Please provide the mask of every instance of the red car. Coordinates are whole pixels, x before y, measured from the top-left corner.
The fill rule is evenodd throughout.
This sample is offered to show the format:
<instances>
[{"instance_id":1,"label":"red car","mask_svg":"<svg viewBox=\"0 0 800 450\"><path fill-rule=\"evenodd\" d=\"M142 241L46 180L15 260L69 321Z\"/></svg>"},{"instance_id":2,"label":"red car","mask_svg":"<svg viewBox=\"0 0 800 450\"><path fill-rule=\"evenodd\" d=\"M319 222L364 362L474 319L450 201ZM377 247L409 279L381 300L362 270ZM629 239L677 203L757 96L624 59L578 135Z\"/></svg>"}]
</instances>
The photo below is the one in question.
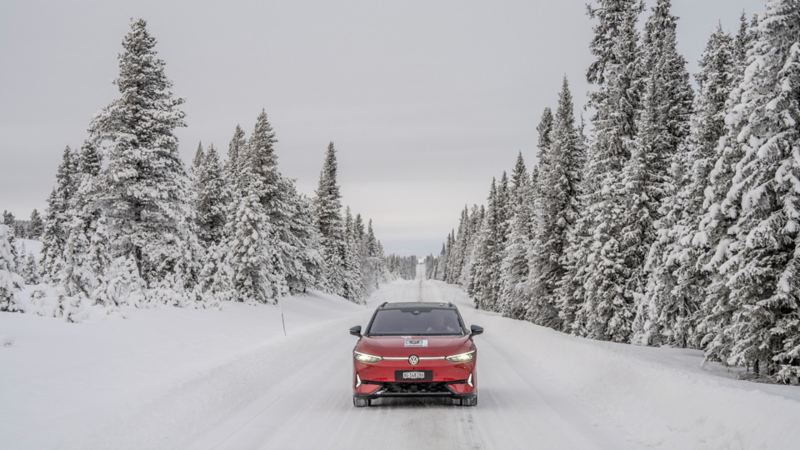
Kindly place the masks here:
<instances>
[{"instance_id":1,"label":"red car","mask_svg":"<svg viewBox=\"0 0 800 450\"><path fill-rule=\"evenodd\" d=\"M457 400L459 404L466 406L477 406L477 381L476 372L477 350L472 337L483 333L483 329L475 324L467 329L456 306L450 303L405 302L401 303L384 303L378 307L363 334L360 325L350 329L350 334L360 337L353 351L353 402L356 407L370 406L374 399L389 397L449 397Z\"/></svg>"}]
</instances>

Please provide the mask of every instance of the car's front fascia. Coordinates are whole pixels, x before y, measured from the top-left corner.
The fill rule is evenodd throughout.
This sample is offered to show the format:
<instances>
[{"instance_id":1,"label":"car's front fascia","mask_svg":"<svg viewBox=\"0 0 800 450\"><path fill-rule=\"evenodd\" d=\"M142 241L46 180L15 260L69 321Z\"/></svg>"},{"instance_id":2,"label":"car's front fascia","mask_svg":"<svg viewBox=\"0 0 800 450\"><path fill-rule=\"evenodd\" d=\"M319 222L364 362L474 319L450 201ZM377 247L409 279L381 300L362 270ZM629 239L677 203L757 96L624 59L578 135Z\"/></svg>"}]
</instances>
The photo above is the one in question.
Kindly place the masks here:
<instances>
[{"instance_id":1,"label":"car's front fascia","mask_svg":"<svg viewBox=\"0 0 800 450\"><path fill-rule=\"evenodd\" d=\"M354 328L351 333L360 337L353 351L353 393L355 398L370 400L385 397L447 397L465 399L477 396L477 378L476 369L478 353L471 334L466 330L461 335L362 336L359 329ZM430 378L419 380L403 380L398 377L404 372L417 372L430 373ZM408 346L408 342L424 342L424 346Z\"/></svg>"}]
</instances>

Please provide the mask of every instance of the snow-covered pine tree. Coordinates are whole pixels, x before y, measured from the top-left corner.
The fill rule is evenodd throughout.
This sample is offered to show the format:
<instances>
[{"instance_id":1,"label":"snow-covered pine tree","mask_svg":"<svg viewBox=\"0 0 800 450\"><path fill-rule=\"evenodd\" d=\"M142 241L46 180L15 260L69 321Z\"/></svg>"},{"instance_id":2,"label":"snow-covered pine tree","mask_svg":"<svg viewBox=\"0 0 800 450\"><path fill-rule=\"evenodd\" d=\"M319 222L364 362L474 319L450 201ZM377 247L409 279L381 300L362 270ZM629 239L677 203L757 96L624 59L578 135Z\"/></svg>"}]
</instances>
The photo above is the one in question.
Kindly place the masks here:
<instances>
[{"instance_id":1,"label":"snow-covered pine tree","mask_svg":"<svg viewBox=\"0 0 800 450\"><path fill-rule=\"evenodd\" d=\"M12 228L12 229L15 227L16 221L14 214L6 210L4 210L2 216L3 224L8 226Z\"/></svg>"},{"instance_id":2,"label":"snow-covered pine tree","mask_svg":"<svg viewBox=\"0 0 800 450\"><path fill-rule=\"evenodd\" d=\"M221 268L221 276L230 271L229 286L223 278L215 289L220 292L230 288L232 300L250 303L275 303L289 292L285 276L275 265L278 259L277 249L272 244L273 234L266 209L258 194L264 191L263 178L254 173L251 164L243 164L239 173L243 191L237 200L237 204L231 220L225 228L227 254L225 263L228 267Z\"/></svg>"},{"instance_id":3,"label":"snow-covered pine tree","mask_svg":"<svg viewBox=\"0 0 800 450\"><path fill-rule=\"evenodd\" d=\"M274 146L277 141L276 134L268 120L266 112L263 108L257 117L254 129L247 144L246 157L246 162L250 167L253 174L261 179L262 191L256 192L271 218L279 212L276 204L278 200L280 187L278 182L280 177L277 165L277 156Z\"/></svg>"},{"instance_id":4,"label":"snow-covered pine tree","mask_svg":"<svg viewBox=\"0 0 800 450\"><path fill-rule=\"evenodd\" d=\"M22 261L22 264L19 270L20 275L22 276L25 283L29 285L34 285L40 283L41 279L40 276L40 272L36 258L32 253L28 253Z\"/></svg>"},{"instance_id":5,"label":"snow-covered pine tree","mask_svg":"<svg viewBox=\"0 0 800 450\"><path fill-rule=\"evenodd\" d=\"M210 144L195 167L195 191L197 235L203 246L207 249L221 242L226 219L229 202L223 177L223 173L218 154L213 144Z\"/></svg>"},{"instance_id":6,"label":"snow-covered pine tree","mask_svg":"<svg viewBox=\"0 0 800 450\"><path fill-rule=\"evenodd\" d=\"M175 129L184 126L184 114L179 107L184 101L171 93L171 82L166 78L164 61L159 58L155 49L156 40L148 31L144 19L132 21L130 31L123 40L123 51L119 56L119 76L115 82L121 95L94 119L90 132L108 150L109 164L103 175L104 190L102 200L114 257L122 262L117 267L135 267L136 274L160 301L171 303L181 302L183 288L192 286L196 279L198 246L194 235L189 181L179 154Z\"/></svg>"},{"instance_id":7,"label":"snow-covered pine tree","mask_svg":"<svg viewBox=\"0 0 800 450\"><path fill-rule=\"evenodd\" d=\"M720 28L710 37L700 61L700 72L695 76L700 90L695 103L689 139L672 164L671 176L676 188L661 207L661 217L657 225L657 239L651 247L645 266L649 273L645 297L637 313L638 331L633 341L644 344L697 345L694 338L697 322L702 316L700 305L703 299L706 279L697 266L698 252L692 244L692 238L697 229L702 212L704 194L708 181L708 176L714 162L714 150L724 130L725 107L735 74L733 42L730 36ZM706 311L707 316L713 315L713 311Z\"/></svg>"},{"instance_id":8,"label":"snow-covered pine tree","mask_svg":"<svg viewBox=\"0 0 800 450\"><path fill-rule=\"evenodd\" d=\"M29 231L29 235L30 239L40 239L43 232L44 226L43 220L41 215L37 209L34 209L31 214L30 218Z\"/></svg>"},{"instance_id":9,"label":"snow-covered pine tree","mask_svg":"<svg viewBox=\"0 0 800 450\"><path fill-rule=\"evenodd\" d=\"M357 242L359 249L359 253L362 257L367 254L366 245L366 230L363 218L361 214L357 213L354 218L354 224L353 224L355 235L354 233L354 237Z\"/></svg>"},{"instance_id":10,"label":"snow-covered pine tree","mask_svg":"<svg viewBox=\"0 0 800 450\"><path fill-rule=\"evenodd\" d=\"M468 290L472 279L472 269L477 257L478 242L486 208L482 205L473 205L470 211L469 218L469 232L465 249L465 254L463 266L461 269L461 275L459 279L459 283L463 288Z\"/></svg>"},{"instance_id":11,"label":"snow-covered pine tree","mask_svg":"<svg viewBox=\"0 0 800 450\"><path fill-rule=\"evenodd\" d=\"M492 311L496 309L499 281L499 268L502 256L502 246L503 240L500 236L502 212L498 211L502 208L503 203L497 181L493 177L490 189L486 210L480 230L480 235L476 243L476 252L468 292L475 302L475 308Z\"/></svg>"},{"instance_id":12,"label":"snow-covered pine tree","mask_svg":"<svg viewBox=\"0 0 800 450\"><path fill-rule=\"evenodd\" d=\"M240 158L243 157L246 150L247 143L245 133L241 127L237 124L232 138L229 143L228 150L228 157L226 163L225 169L228 181L228 185L234 189L237 184L239 173Z\"/></svg>"},{"instance_id":13,"label":"snow-covered pine tree","mask_svg":"<svg viewBox=\"0 0 800 450\"><path fill-rule=\"evenodd\" d=\"M729 267L730 304L736 309L730 325L725 331L734 343L727 362L752 367L757 374L761 371L786 380L800 375L800 254L800 127L800 4L795 0L770 0L759 24L758 35L749 54L750 63L743 78L741 103L735 107L729 122L744 121L738 140L742 144L743 156L737 165L731 188L726 198L741 198L740 214L735 217L734 234L728 259L722 264Z\"/></svg>"},{"instance_id":14,"label":"snow-covered pine tree","mask_svg":"<svg viewBox=\"0 0 800 450\"><path fill-rule=\"evenodd\" d=\"M740 138L741 132L747 129L752 105L744 96L743 80L752 49L752 40L757 36L757 31L750 31L750 43L743 60L735 58L743 56L742 52L734 50L733 87L726 101L725 109L724 130L715 148L712 167L709 173L703 201L703 213L691 242L696 252L696 265L704 280L705 290L698 321L698 339L707 359L722 362L727 361L732 349L731 336L725 331L730 325L735 308L731 303L728 283L732 266L724 263L732 258L735 245L731 231L740 212L741 191L733 189L733 180L736 166L744 156L743 142Z\"/></svg>"},{"instance_id":15,"label":"snow-covered pine tree","mask_svg":"<svg viewBox=\"0 0 800 450\"><path fill-rule=\"evenodd\" d=\"M639 123L636 145L642 148L646 170L643 187L647 198L646 204L651 217L656 220L659 216L658 209L663 199L670 193L670 189L677 182L668 175L673 156L679 153L689 133L693 104L693 93L690 83L686 60L678 51L676 34L678 18L671 14L671 0L658 0L646 23L642 48L642 60L644 68L642 106L642 114Z\"/></svg>"},{"instance_id":16,"label":"snow-covered pine tree","mask_svg":"<svg viewBox=\"0 0 800 450\"><path fill-rule=\"evenodd\" d=\"M58 282L58 278L64 267L64 252L68 236L67 223L69 219L68 212L70 201L77 189L77 181L79 169L79 159L67 145L63 152L62 161L58 168L56 176L56 183L49 197L42 236L41 270L46 281Z\"/></svg>"},{"instance_id":17,"label":"snow-covered pine tree","mask_svg":"<svg viewBox=\"0 0 800 450\"><path fill-rule=\"evenodd\" d=\"M453 237L448 259L446 279L446 283L454 283L457 277L457 272L460 272L461 259L463 258L463 252L459 247L459 237L465 233L463 221L464 221L463 212L462 212L457 230L453 232Z\"/></svg>"},{"instance_id":18,"label":"snow-covered pine tree","mask_svg":"<svg viewBox=\"0 0 800 450\"><path fill-rule=\"evenodd\" d=\"M205 151L201 141L199 143L192 161L192 172L195 176L197 174L205 159Z\"/></svg>"},{"instance_id":19,"label":"snow-covered pine tree","mask_svg":"<svg viewBox=\"0 0 800 450\"><path fill-rule=\"evenodd\" d=\"M364 222L360 213L356 217L354 227L356 231L356 237L358 241L361 260L363 281L367 295L378 289L380 284L388 280L389 272L383 255L372 228L372 221L370 218L368 228L364 226Z\"/></svg>"},{"instance_id":20,"label":"snow-covered pine tree","mask_svg":"<svg viewBox=\"0 0 800 450\"><path fill-rule=\"evenodd\" d=\"M592 338L622 342L629 340L634 311L632 298L626 289L631 269L622 248L622 229L628 214L622 172L634 146L639 99L636 84L638 56L636 23L641 4L635 0L601 0L598 6L590 8L590 15L597 20L591 49L596 59L588 71L588 82L597 84L598 89L590 94L590 103L595 110L594 121L595 137L587 168L586 206L583 210L580 228L592 231L588 234L579 236L580 241L571 243L571 251L579 258L571 262L572 270L560 296L560 303L577 302L582 306L576 312L572 328L581 334ZM571 299L578 294L583 298Z\"/></svg>"},{"instance_id":21,"label":"snow-covered pine tree","mask_svg":"<svg viewBox=\"0 0 800 450\"><path fill-rule=\"evenodd\" d=\"M552 138L553 118L552 111L549 107L545 107L537 127L538 137L537 149L538 149L536 166L532 169L531 200L534 210L539 207L537 206L540 190L541 192L541 182L539 174L542 169L542 161L548 160L548 152L552 142ZM532 234L535 230L536 214L535 212L531 226Z\"/></svg>"},{"instance_id":22,"label":"snow-covered pine tree","mask_svg":"<svg viewBox=\"0 0 800 450\"><path fill-rule=\"evenodd\" d=\"M321 238L320 242L324 264L324 280L321 286L328 292L339 295L344 294L344 275L341 249L345 241L345 232L342 225L343 221L341 215L341 197L337 180L337 170L336 151L332 141L328 146L314 201L314 214Z\"/></svg>"},{"instance_id":23,"label":"snow-covered pine tree","mask_svg":"<svg viewBox=\"0 0 800 450\"><path fill-rule=\"evenodd\" d=\"M286 224L281 235L286 277L291 293L304 293L309 288L316 288L323 277L324 262L322 258L320 247L320 233L315 225L311 202L304 196L297 191L294 181L281 176L279 183L281 195L284 200Z\"/></svg>"},{"instance_id":24,"label":"snow-covered pine tree","mask_svg":"<svg viewBox=\"0 0 800 450\"><path fill-rule=\"evenodd\" d=\"M442 245L439 255L436 259L436 265L433 274L432 279L443 281L446 266L447 254L447 246L446 241Z\"/></svg>"},{"instance_id":25,"label":"snow-covered pine tree","mask_svg":"<svg viewBox=\"0 0 800 450\"><path fill-rule=\"evenodd\" d=\"M511 188L508 175L504 170L501 176L497 189L496 204L495 208L497 229L496 232L496 258L493 263L491 283L492 296L491 311L499 311L499 300L501 288L501 266L508 239L510 227L510 220L512 212L511 207ZM451 236L451 244L454 239Z\"/></svg>"},{"instance_id":26,"label":"snow-covered pine tree","mask_svg":"<svg viewBox=\"0 0 800 450\"><path fill-rule=\"evenodd\" d=\"M523 318L528 306L528 293L527 284L529 271L528 262L528 250L530 246L530 233L532 214L530 179L521 153L519 153L511 178L512 184L510 229L501 264L501 271L499 301L499 310L505 317ZM468 215L465 220L468 224Z\"/></svg>"},{"instance_id":27,"label":"snow-covered pine tree","mask_svg":"<svg viewBox=\"0 0 800 450\"><path fill-rule=\"evenodd\" d=\"M536 210L533 234L535 238L531 244L529 254L531 276L530 289L532 306L528 318L536 323L555 328L560 330L559 306L556 294L556 289L565 272L564 250L566 242L567 229L576 222L578 214L578 187L583 156L575 123L573 103L566 76L562 84L557 108L549 138L550 143L540 162L538 176L539 189L536 198Z\"/></svg>"},{"instance_id":28,"label":"snow-covered pine tree","mask_svg":"<svg viewBox=\"0 0 800 450\"><path fill-rule=\"evenodd\" d=\"M109 299L102 295L102 290L98 290L102 283L104 274L110 264L109 244L105 222L100 206L100 198L103 192L103 184L99 176L101 169L101 155L92 141L88 139L82 146L79 157L79 169L75 176L78 184L77 190L69 202L68 211L69 218L67 228L68 236L65 246L63 256L65 263L63 269L59 275L60 285L68 295L89 299L93 302L106 305L118 303L116 299Z\"/></svg>"},{"instance_id":29,"label":"snow-covered pine tree","mask_svg":"<svg viewBox=\"0 0 800 450\"><path fill-rule=\"evenodd\" d=\"M13 312L18 310L18 299L21 289L24 285L24 281L17 273L17 252L14 240L13 229L9 226L5 224L0 224L0 312Z\"/></svg>"},{"instance_id":30,"label":"snow-covered pine tree","mask_svg":"<svg viewBox=\"0 0 800 450\"><path fill-rule=\"evenodd\" d=\"M740 81L743 74L747 59L747 53L751 46L755 37L757 26L757 20L755 16L753 19L753 24L749 23L746 15L744 11L740 17L740 23L738 31L733 44L733 60L738 62L740 70L737 73L737 82Z\"/></svg>"},{"instance_id":31,"label":"snow-covered pine tree","mask_svg":"<svg viewBox=\"0 0 800 450\"><path fill-rule=\"evenodd\" d=\"M366 238L366 243L368 255L372 257L378 257L382 256L380 245L374 233L373 224L372 218L368 222Z\"/></svg>"},{"instance_id":32,"label":"snow-covered pine tree","mask_svg":"<svg viewBox=\"0 0 800 450\"><path fill-rule=\"evenodd\" d=\"M678 187L683 183L684 168L678 168L671 174L670 169L680 166L686 155L685 139L688 135L693 96L684 59L676 50L676 30L677 18L671 14L671 0L658 0L646 24L642 48L644 65L642 109L637 127L636 148L625 170L626 197L631 213L623 227L624 251L631 271L625 292L634 299L637 308L633 339L641 341L647 327L654 323L648 319L648 311L662 310L661 296L646 296L646 281L652 271L657 271L664 264L665 250L663 234L668 234L675 221L671 206Z\"/></svg>"},{"instance_id":33,"label":"snow-covered pine tree","mask_svg":"<svg viewBox=\"0 0 800 450\"><path fill-rule=\"evenodd\" d=\"M308 287L312 287L322 279L319 266L321 262L318 249L319 235L309 228L311 217L302 215L307 209L306 200L297 192L294 181L283 177L278 170L276 153L274 145L277 141L275 132L268 120L267 113L263 109L257 119L245 153L238 152L239 165L250 164L256 176L260 177L264 188L258 195L267 212L273 232L274 245L278 250L279 259L276 263L276 268L284 273L292 292L304 292ZM236 135L230 149L235 147Z\"/></svg>"},{"instance_id":34,"label":"snow-covered pine tree","mask_svg":"<svg viewBox=\"0 0 800 450\"><path fill-rule=\"evenodd\" d=\"M361 262L359 257L353 218L350 208L347 206L343 226L345 233L345 240L342 246L341 251L344 273L344 281L343 285L344 297L358 303L362 303L364 299L366 291L363 278Z\"/></svg>"},{"instance_id":35,"label":"snow-covered pine tree","mask_svg":"<svg viewBox=\"0 0 800 450\"><path fill-rule=\"evenodd\" d=\"M448 265L449 269L448 273L447 282L453 284L459 283L464 265L465 261L470 231L469 228L469 209L465 206L461 214L458 228L456 233L450 260Z\"/></svg>"}]
</instances>

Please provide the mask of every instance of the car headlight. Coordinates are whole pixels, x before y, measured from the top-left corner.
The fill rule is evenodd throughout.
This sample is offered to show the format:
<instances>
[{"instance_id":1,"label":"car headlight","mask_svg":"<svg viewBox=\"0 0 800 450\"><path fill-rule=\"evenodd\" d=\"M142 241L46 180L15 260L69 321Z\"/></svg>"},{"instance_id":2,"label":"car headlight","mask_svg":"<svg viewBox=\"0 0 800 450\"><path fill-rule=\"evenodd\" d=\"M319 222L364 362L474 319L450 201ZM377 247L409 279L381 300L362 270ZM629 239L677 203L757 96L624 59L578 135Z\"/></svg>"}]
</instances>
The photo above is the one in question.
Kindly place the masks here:
<instances>
[{"instance_id":1,"label":"car headlight","mask_svg":"<svg viewBox=\"0 0 800 450\"><path fill-rule=\"evenodd\" d=\"M382 357L354 351L354 358L359 361L361 362L368 363L374 363L379 362L382 358Z\"/></svg>"},{"instance_id":2,"label":"car headlight","mask_svg":"<svg viewBox=\"0 0 800 450\"><path fill-rule=\"evenodd\" d=\"M447 360L451 362L466 362L470 361L474 359L475 351L473 350L468 352L449 356L446 357Z\"/></svg>"}]
</instances>

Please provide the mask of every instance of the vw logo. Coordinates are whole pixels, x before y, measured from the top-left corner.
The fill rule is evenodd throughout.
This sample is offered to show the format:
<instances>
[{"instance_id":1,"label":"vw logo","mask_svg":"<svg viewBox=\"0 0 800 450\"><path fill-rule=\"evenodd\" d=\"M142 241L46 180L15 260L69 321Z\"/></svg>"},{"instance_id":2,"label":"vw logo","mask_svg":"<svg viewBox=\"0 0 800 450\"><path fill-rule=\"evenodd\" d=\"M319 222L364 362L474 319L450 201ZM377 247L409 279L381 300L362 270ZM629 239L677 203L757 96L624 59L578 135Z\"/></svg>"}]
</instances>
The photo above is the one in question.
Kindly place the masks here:
<instances>
[{"instance_id":1,"label":"vw logo","mask_svg":"<svg viewBox=\"0 0 800 450\"><path fill-rule=\"evenodd\" d=\"M417 365L419 362L419 357L416 355L410 355L408 359L409 364L413 366Z\"/></svg>"}]
</instances>

